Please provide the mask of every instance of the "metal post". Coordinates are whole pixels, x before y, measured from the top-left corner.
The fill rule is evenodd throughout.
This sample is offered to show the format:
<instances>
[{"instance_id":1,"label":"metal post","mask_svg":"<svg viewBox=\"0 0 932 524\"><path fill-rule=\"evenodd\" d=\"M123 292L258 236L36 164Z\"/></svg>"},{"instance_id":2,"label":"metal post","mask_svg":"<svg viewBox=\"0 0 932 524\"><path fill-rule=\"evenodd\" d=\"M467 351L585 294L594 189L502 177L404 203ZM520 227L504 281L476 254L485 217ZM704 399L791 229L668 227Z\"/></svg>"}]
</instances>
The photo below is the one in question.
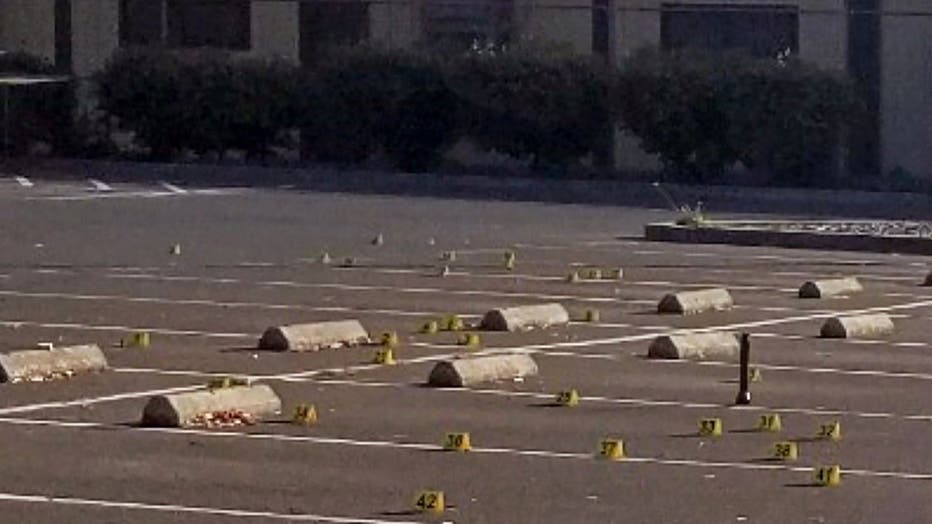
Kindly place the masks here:
<instances>
[{"instance_id":1,"label":"metal post","mask_svg":"<svg viewBox=\"0 0 932 524\"><path fill-rule=\"evenodd\" d=\"M751 395L749 389L749 371L750 349L750 337L748 333L742 333L740 340L739 390L734 404L741 405L749 405L751 402Z\"/></svg>"}]
</instances>

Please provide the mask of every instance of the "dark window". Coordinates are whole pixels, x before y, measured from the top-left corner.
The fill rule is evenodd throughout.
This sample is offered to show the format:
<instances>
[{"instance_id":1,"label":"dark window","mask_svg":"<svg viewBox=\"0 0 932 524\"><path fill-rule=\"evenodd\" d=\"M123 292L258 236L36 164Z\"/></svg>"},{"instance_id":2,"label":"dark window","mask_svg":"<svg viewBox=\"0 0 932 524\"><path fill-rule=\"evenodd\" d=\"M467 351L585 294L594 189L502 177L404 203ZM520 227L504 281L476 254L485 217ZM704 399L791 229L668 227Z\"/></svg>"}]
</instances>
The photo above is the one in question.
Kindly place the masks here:
<instances>
[{"instance_id":1,"label":"dark window","mask_svg":"<svg viewBox=\"0 0 932 524\"><path fill-rule=\"evenodd\" d=\"M512 37L514 18L514 7L513 0L476 0L468 2L448 2L427 0L424 10L424 28L427 41L435 45L466 48L476 43L480 45L505 43Z\"/></svg>"},{"instance_id":2,"label":"dark window","mask_svg":"<svg viewBox=\"0 0 932 524\"><path fill-rule=\"evenodd\" d=\"M168 0L167 39L169 45L177 47L212 47L234 49L250 49L250 4L249 0Z\"/></svg>"},{"instance_id":3,"label":"dark window","mask_svg":"<svg viewBox=\"0 0 932 524\"><path fill-rule=\"evenodd\" d=\"M758 57L774 57L788 50L794 54L798 49L798 10L794 7L770 5L696 5L664 4L661 19L661 41L664 49L694 48L719 51L732 50L742 50Z\"/></svg>"},{"instance_id":4,"label":"dark window","mask_svg":"<svg viewBox=\"0 0 932 524\"><path fill-rule=\"evenodd\" d=\"M155 45L163 42L164 0L121 0L120 33L121 45Z\"/></svg>"},{"instance_id":5,"label":"dark window","mask_svg":"<svg viewBox=\"0 0 932 524\"><path fill-rule=\"evenodd\" d=\"M121 22L120 35L122 45L151 45L164 44L176 47L211 47L246 50L250 48L250 0L121 0Z\"/></svg>"},{"instance_id":6,"label":"dark window","mask_svg":"<svg viewBox=\"0 0 932 524\"><path fill-rule=\"evenodd\" d=\"M605 59L609 58L610 39L609 16L609 0L593 0L592 25L592 50L594 54Z\"/></svg>"},{"instance_id":7,"label":"dark window","mask_svg":"<svg viewBox=\"0 0 932 524\"><path fill-rule=\"evenodd\" d=\"M71 0L56 0L55 5L54 17L55 31L55 65L58 70L62 72L70 72L72 67L72 35Z\"/></svg>"},{"instance_id":8,"label":"dark window","mask_svg":"<svg viewBox=\"0 0 932 524\"><path fill-rule=\"evenodd\" d=\"M302 63L309 64L314 62L327 47L355 44L367 40L369 36L369 3L362 1L349 2L345 0L327 1L301 2L299 11L300 25L300 56Z\"/></svg>"},{"instance_id":9,"label":"dark window","mask_svg":"<svg viewBox=\"0 0 932 524\"><path fill-rule=\"evenodd\" d=\"M874 175L880 172L880 138L881 42L879 0L848 0L848 72L857 84L867 110L856 126L852 129L849 139L849 169L856 174Z\"/></svg>"}]
</instances>

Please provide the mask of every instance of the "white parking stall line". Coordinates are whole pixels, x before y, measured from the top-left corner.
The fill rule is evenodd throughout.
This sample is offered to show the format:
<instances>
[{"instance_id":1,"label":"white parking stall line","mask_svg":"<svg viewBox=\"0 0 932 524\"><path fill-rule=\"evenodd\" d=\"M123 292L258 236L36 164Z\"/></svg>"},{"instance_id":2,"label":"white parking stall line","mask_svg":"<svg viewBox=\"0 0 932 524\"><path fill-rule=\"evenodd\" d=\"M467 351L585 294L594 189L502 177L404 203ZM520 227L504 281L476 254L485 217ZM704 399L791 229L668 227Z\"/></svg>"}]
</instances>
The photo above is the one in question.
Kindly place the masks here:
<instances>
[{"instance_id":1,"label":"white parking stall line","mask_svg":"<svg viewBox=\"0 0 932 524\"><path fill-rule=\"evenodd\" d=\"M313 514L291 513L239 509L147 503L135 501L124 501L82 498L67 496L27 494L0 493L0 502L15 503L46 504L81 507L92 507L121 510L142 511L188 515L204 515L251 519L260 519L277 521L346 524L420 524L419 522L363 518L359 517L339 517Z\"/></svg>"},{"instance_id":2,"label":"white parking stall line","mask_svg":"<svg viewBox=\"0 0 932 524\"><path fill-rule=\"evenodd\" d=\"M188 191L174 184L170 183L166 181L161 181L160 184L163 188L174 194L187 194Z\"/></svg>"},{"instance_id":3,"label":"white parking stall line","mask_svg":"<svg viewBox=\"0 0 932 524\"><path fill-rule=\"evenodd\" d=\"M157 334L177 336L187 336L228 339L245 339L256 340L256 334L234 333L220 333L192 330L185 330L162 328L114 325L96 325L80 323L52 322L42 322L22 320L0 320L0 326L9 327L16 329L22 326L55 329L68 329L90 331L119 332L125 333L130 332L146 331Z\"/></svg>"},{"instance_id":4,"label":"white parking stall line","mask_svg":"<svg viewBox=\"0 0 932 524\"><path fill-rule=\"evenodd\" d=\"M109 185L98 179L93 178L89 178L88 181L91 185L94 191L103 192L112 192L113 188Z\"/></svg>"},{"instance_id":5,"label":"white parking stall line","mask_svg":"<svg viewBox=\"0 0 932 524\"><path fill-rule=\"evenodd\" d=\"M400 450L412 452L437 451L444 449L440 444L373 440L305 435L291 435L268 433L247 433L225 430L208 430L188 428L133 427L91 422L75 422L33 419L0 418L0 423L17 426L39 426L81 430L94 429L106 429L179 436L189 438L194 436L215 439L237 439L289 443L313 444L327 446L343 446L376 449ZM632 456L624 459L623 464L639 464L705 468L812 473L813 468L808 466L794 466L754 462L715 462L699 460ZM495 447L472 447L470 453L478 455L501 455L547 459L582 460L591 461L600 459L593 453L587 453L534 449ZM844 469L847 475L863 477L906 480L932 480L932 474L921 472L879 471L864 469ZM367 522L359 519L346 522Z\"/></svg>"}]
</instances>

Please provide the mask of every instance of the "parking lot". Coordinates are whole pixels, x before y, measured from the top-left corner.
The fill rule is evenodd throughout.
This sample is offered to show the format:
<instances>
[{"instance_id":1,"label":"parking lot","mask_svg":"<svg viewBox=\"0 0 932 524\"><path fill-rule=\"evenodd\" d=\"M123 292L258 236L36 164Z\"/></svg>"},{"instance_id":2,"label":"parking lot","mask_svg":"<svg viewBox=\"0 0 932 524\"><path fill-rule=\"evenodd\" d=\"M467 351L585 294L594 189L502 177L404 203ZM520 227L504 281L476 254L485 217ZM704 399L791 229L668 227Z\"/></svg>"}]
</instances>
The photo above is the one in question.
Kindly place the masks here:
<instances>
[{"instance_id":1,"label":"parking lot","mask_svg":"<svg viewBox=\"0 0 932 524\"><path fill-rule=\"evenodd\" d=\"M182 186L5 180L0 185L0 350L97 342L107 355L111 370L57 381L0 385L1 510L9 522L456 522L460 523L761 522L928 522L932 481L932 289L920 286L930 266L924 257L764 248L648 243L637 239L645 222L671 218L671 212L649 209L318 193L278 189L187 188ZM151 395L202 388L210 379L231 376L270 384L284 401L282 416L255 425L221 429L140 427L141 410ZM737 362L647 360L647 347L654 338L683 328L751 333L752 363L761 373L750 406L735 407ZM256 341L269 325L358 318L374 337L391 330L400 336L394 367L372 364L376 345L302 353L258 351ZM566 327L518 333L485 333L477 350L457 345L457 333L419 334L423 322L454 313L472 323L491 308L561 302L576 320ZM461 390L424 387L433 364L458 355L528 352L539 364L539 376ZM819 339L823 320L847 312L888 312L897 324L895 335L879 340ZM667 292L725 286L735 298L735 309L688 316L658 315L655 305ZM803 281L834 276L858 276L866 291L837 299L801 300L796 293ZM441 516L414 512L415 494L425 489L443 490L448 508ZM568 272L585 267L624 268L624 279L567 282ZM628 458L611 462L595 456L600 439L623 438ZM813 485L813 467L840 464L842 485L830 488ZM441 441L449 431L470 433L472 452L443 452ZM288 423L295 406L314 403L320 420L310 427ZM780 439L799 442L798 461L774 461L771 447ZM722 418L725 433L719 438L697 436L699 419ZM757 419L768 412L782 416L782 433L754 432ZM844 435L838 442L813 439L820 425L838 420ZM577 407L554 407L556 393L574 387L582 397ZM150 348L122 347L120 341L141 330L152 334ZM599 310L600 323L581 322L586 310ZM504 252L516 254L515 269L505 269ZM457 253L452 263L439 260L449 250Z\"/></svg>"}]
</instances>

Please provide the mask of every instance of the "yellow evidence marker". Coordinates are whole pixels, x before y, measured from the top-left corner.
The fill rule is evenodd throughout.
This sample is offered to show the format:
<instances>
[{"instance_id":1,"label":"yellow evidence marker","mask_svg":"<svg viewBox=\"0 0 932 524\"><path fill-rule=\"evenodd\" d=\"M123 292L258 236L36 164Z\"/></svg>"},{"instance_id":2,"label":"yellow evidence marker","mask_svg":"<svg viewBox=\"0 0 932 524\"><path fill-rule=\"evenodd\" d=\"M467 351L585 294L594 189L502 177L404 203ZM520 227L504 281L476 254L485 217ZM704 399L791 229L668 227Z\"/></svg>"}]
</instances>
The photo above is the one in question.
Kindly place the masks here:
<instances>
[{"instance_id":1,"label":"yellow evidence marker","mask_svg":"<svg viewBox=\"0 0 932 524\"><path fill-rule=\"evenodd\" d=\"M773 457L780 460L791 461L797 460L799 455L798 446L797 442L785 441L775 442L773 449Z\"/></svg>"},{"instance_id":2,"label":"yellow evidence marker","mask_svg":"<svg viewBox=\"0 0 932 524\"><path fill-rule=\"evenodd\" d=\"M516 255L514 251L506 251L504 254L504 259L505 267L508 271L512 271L515 267Z\"/></svg>"},{"instance_id":3,"label":"yellow evidence marker","mask_svg":"<svg viewBox=\"0 0 932 524\"><path fill-rule=\"evenodd\" d=\"M589 309L585 311L584 321L590 323L596 323L600 322L600 311L595 309Z\"/></svg>"},{"instance_id":4,"label":"yellow evidence marker","mask_svg":"<svg viewBox=\"0 0 932 524\"><path fill-rule=\"evenodd\" d=\"M445 451L453 451L466 452L471 450L471 442L469 433L461 432L451 432L445 434L442 445Z\"/></svg>"},{"instance_id":5,"label":"yellow evidence marker","mask_svg":"<svg viewBox=\"0 0 932 524\"><path fill-rule=\"evenodd\" d=\"M723 424L721 419L717 418L710 418L706 419L700 419L699 424L699 436L705 436L720 437L723 433Z\"/></svg>"},{"instance_id":6,"label":"yellow evidence marker","mask_svg":"<svg viewBox=\"0 0 932 524\"><path fill-rule=\"evenodd\" d=\"M839 465L832 465L830 466L821 466L814 468L813 480L816 485L826 487L832 487L840 485L841 481L841 469Z\"/></svg>"},{"instance_id":7,"label":"yellow evidence marker","mask_svg":"<svg viewBox=\"0 0 932 524\"><path fill-rule=\"evenodd\" d=\"M479 335L475 333L468 333L461 336L458 341L459 345L464 346L470 349L474 349L479 347L481 343L481 340Z\"/></svg>"},{"instance_id":8,"label":"yellow evidence marker","mask_svg":"<svg viewBox=\"0 0 932 524\"><path fill-rule=\"evenodd\" d=\"M414 505L417 511L438 514L445 512L445 506L444 493L440 491L427 490L419 492L416 496Z\"/></svg>"},{"instance_id":9,"label":"yellow evidence marker","mask_svg":"<svg viewBox=\"0 0 932 524\"><path fill-rule=\"evenodd\" d=\"M614 280L619 280L623 279L623 270L619 268L615 268L611 269L604 270L602 275L603 279Z\"/></svg>"},{"instance_id":10,"label":"yellow evidence marker","mask_svg":"<svg viewBox=\"0 0 932 524\"><path fill-rule=\"evenodd\" d=\"M439 326L442 330L447 331L460 331L464 329L465 325L463 321L459 316L455 315L446 315L441 321Z\"/></svg>"},{"instance_id":11,"label":"yellow evidence marker","mask_svg":"<svg viewBox=\"0 0 932 524\"><path fill-rule=\"evenodd\" d=\"M556 397L555 402L559 405L563 406L574 407L579 404L580 398L578 391L575 389L570 389L559 392Z\"/></svg>"},{"instance_id":12,"label":"yellow evidence marker","mask_svg":"<svg viewBox=\"0 0 932 524\"><path fill-rule=\"evenodd\" d=\"M759 368L754 367L749 370L749 382L755 383L762 382L763 379L762 374Z\"/></svg>"},{"instance_id":13,"label":"yellow evidence marker","mask_svg":"<svg viewBox=\"0 0 932 524\"><path fill-rule=\"evenodd\" d=\"M240 386L249 386L249 380L244 378L226 377L210 379L206 386L208 390L222 389Z\"/></svg>"},{"instance_id":14,"label":"yellow evidence marker","mask_svg":"<svg viewBox=\"0 0 932 524\"><path fill-rule=\"evenodd\" d=\"M602 280L602 270L598 268L589 268L585 270L585 279L590 280Z\"/></svg>"},{"instance_id":15,"label":"yellow evidence marker","mask_svg":"<svg viewBox=\"0 0 932 524\"><path fill-rule=\"evenodd\" d=\"M598 456L604 459L617 461L625 458L625 449L623 440L617 439L605 438L600 441L599 445Z\"/></svg>"},{"instance_id":16,"label":"yellow evidence marker","mask_svg":"<svg viewBox=\"0 0 932 524\"><path fill-rule=\"evenodd\" d=\"M579 272L574 270L574 271L569 272L566 278L566 282L571 283L577 283L580 281L580 277Z\"/></svg>"},{"instance_id":17,"label":"yellow evidence marker","mask_svg":"<svg viewBox=\"0 0 932 524\"><path fill-rule=\"evenodd\" d=\"M826 424L821 424L817 433L817 439L839 441L842 437L841 426L839 421L833 421L832 423Z\"/></svg>"},{"instance_id":18,"label":"yellow evidence marker","mask_svg":"<svg viewBox=\"0 0 932 524\"><path fill-rule=\"evenodd\" d=\"M425 334L435 334L439 332L439 323L436 321L429 321L422 326L420 333Z\"/></svg>"},{"instance_id":19,"label":"yellow evidence marker","mask_svg":"<svg viewBox=\"0 0 932 524\"><path fill-rule=\"evenodd\" d=\"M301 404L296 406L292 417L292 421L294 424L305 425L310 425L318 422L318 413L315 405L311 404Z\"/></svg>"},{"instance_id":20,"label":"yellow evidence marker","mask_svg":"<svg viewBox=\"0 0 932 524\"><path fill-rule=\"evenodd\" d=\"M150 346L150 332L134 332L131 336L127 345L128 347L132 347L147 348Z\"/></svg>"},{"instance_id":21,"label":"yellow evidence marker","mask_svg":"<svg viewBox=\"0 0 932 524\"><path fill-rule=\"evenodd\" d=\"M782 423L780 415L775 413L760 414L756 430L764 432L780 432L782 429Z\"/></svg>"},{"instance_id":22,"label":"yellow evidence marker","mask_svg":"<svg viewBox=\"0 0 932 524\"><path fill-rule=\"evenodd\" d=\"M396 347L399 342L399 338L396 332L392 331L383 333L381 337L381 345L385 347Z\"/></svg>"},{"instance_id":23,"label":"yellow evidence marker","mask_svg":"<svg viewBox=\"0 0 932 524\"><path fill-rule=\"evenodd\" d=\"M385 365L395 365L396 363L392 347L387 346L377 349L373 361L374 364Z\"/></svg>"}]
</instances>

